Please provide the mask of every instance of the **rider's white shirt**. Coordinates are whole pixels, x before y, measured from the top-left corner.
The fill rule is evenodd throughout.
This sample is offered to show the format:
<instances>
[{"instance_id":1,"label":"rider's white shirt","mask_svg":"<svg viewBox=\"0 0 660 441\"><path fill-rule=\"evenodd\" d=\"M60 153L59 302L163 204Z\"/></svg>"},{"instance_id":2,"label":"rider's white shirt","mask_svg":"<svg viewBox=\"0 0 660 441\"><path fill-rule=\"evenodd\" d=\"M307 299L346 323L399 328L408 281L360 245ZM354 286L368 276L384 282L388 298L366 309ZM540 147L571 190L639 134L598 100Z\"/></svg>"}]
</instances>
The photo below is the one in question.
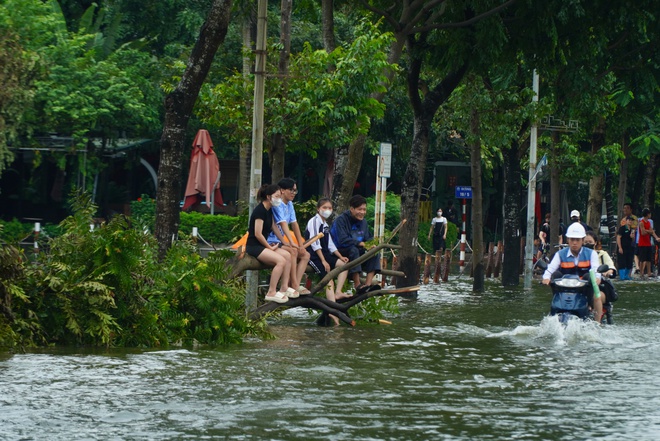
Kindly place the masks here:
<instances>
[{"instance_id":1,"label":"rider's white shirt","mask_svg":"<svg viewBox=\"0 0 660 441\"><path fill-rule=\"evenodd\" d=\"M575 265L580 261L578 260L579 252L578 253L578 257L572 254L569 248L564 248L556 253L547 268L543 275L543 279L551 279L551 275L560 268L561 260L559 254L563 252L567 252L569 256L573 258ZM599 261L598 256L596 252L590 249L590 264L592 269L596 270L599 265ZM600 284L600 274L596 273L597 280Z\"/></svg>"}]
</instances>

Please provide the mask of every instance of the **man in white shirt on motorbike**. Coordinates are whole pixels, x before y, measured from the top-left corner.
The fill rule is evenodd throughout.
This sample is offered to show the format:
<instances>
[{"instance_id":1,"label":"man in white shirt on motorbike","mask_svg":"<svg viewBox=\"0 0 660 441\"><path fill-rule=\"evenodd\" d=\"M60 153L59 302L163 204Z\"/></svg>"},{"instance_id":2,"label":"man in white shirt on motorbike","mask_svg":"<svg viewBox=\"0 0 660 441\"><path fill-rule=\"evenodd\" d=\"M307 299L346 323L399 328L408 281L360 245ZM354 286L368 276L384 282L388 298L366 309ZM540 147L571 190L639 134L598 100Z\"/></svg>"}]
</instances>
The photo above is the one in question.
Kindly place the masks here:
<instances>
[{"instance_id":1,"label":"man in white shirt on motorbike","mask_svg":"<svg viewBox=\"0 0 660 441\"><path fill-rule=\"evenodd\" d=\"M582 277L589 273L590 268L596 270L599 265L597 253L590 249L583 246L583 242L586 232L584 228L581 224L576 222L570 225L566 232L569 246L557 252L548 266L543 275L542 283L546 285L550 284L552 274L557 271L567 274L575 274ZM595 319L599 324L603 313L603 304L605 295L599 291L593 295L593 308L595 312ZM598 285L600 285L601 279L601 275L596 272L596 280Z\"/></svg>"}]
</instances>

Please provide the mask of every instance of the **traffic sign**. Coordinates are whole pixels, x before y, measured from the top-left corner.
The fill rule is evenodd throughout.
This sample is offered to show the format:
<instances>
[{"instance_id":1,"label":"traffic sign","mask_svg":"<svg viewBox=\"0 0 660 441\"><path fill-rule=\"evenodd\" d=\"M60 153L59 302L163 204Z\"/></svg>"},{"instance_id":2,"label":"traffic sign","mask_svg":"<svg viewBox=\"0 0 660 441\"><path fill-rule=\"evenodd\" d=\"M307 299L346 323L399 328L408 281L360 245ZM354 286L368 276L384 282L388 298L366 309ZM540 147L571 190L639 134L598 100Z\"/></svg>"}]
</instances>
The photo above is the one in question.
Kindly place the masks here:
<instances>
[{"instance_id":1,"label":"traffic sign","mask_svg":"<svg viewBox=\"0 0 660 441\"><path fill-rule=\"evenodd\" d=\"M380 143L380 155L379 159L381 160L380 177L389 178L391 177L392 150L392 143Z\"/></svg>"},{"instance_id":2,"label":"traffic sign","mask_svg":"<svg viewBox=\"0 0 660 441\"><path fill-rule=\"evenodd\" d=\"M472 187L470 186L456 186L455 189L455 197L458 199L472 199Z\"/></svg>"}]
</instances>

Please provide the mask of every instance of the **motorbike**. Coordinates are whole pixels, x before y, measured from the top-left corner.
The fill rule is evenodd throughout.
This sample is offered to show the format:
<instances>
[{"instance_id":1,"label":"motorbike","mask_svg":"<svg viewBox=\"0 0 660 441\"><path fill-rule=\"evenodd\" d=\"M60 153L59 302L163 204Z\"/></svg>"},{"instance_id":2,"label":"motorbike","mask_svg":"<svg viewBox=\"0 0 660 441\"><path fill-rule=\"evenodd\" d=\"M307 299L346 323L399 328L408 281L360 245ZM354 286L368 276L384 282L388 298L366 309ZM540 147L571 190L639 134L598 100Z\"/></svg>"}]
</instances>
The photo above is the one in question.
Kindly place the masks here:
<instances>
[{"instance_id":1,"label":"motorbike","mask_svg":"<svg viewBox=\"0 0 660 441\"><path fill-rule=\"evenodd\" d=\"M566 275L558 271L551 275L551 279L550 286L553 294L550 315L557 316L560 322L565 324L574 316L585 320L594 319L592 310L589 300L593 295L593 288L588 275L583 276L582 278L576 275ZM618 296L611 282L608 278L601 276L602 278L599 287L606 297L603 305L603 315L601 319L601 323L613 324L613 320L612 313L613 307L612 303L617 300ZM601 265L597 270L601 275L609 270L608 265ZM539 261L538 266L544 270L547 269L547 263Z\"/></svg>"}]
</instances>

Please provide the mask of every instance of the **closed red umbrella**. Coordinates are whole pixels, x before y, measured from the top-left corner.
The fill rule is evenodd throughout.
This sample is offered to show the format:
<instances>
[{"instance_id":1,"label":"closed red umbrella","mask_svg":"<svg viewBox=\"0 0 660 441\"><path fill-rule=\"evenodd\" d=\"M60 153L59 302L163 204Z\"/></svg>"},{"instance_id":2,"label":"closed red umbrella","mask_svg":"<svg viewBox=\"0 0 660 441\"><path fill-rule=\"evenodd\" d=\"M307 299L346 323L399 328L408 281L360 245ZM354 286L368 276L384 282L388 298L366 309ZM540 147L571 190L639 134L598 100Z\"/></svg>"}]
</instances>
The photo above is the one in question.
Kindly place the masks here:
<instances>
[{"instance_id":1,"label":"closed red umbrella","mask_svg":"<svg viewBox=\"0 0 660 441\"><path fill-rule=\"evenodd\" d=\"M193 143L189 175L186 187L183 209L189 208L197 203L202 195L205 197L207 206L212 210L211 203L212 195L214 195L214 204L217 206L223 206L223 200L219 190L220 189L219 174L219 161L213 149L213 143L207 130L201 129L197 133Z\"/></svg>"}]
</instances>

